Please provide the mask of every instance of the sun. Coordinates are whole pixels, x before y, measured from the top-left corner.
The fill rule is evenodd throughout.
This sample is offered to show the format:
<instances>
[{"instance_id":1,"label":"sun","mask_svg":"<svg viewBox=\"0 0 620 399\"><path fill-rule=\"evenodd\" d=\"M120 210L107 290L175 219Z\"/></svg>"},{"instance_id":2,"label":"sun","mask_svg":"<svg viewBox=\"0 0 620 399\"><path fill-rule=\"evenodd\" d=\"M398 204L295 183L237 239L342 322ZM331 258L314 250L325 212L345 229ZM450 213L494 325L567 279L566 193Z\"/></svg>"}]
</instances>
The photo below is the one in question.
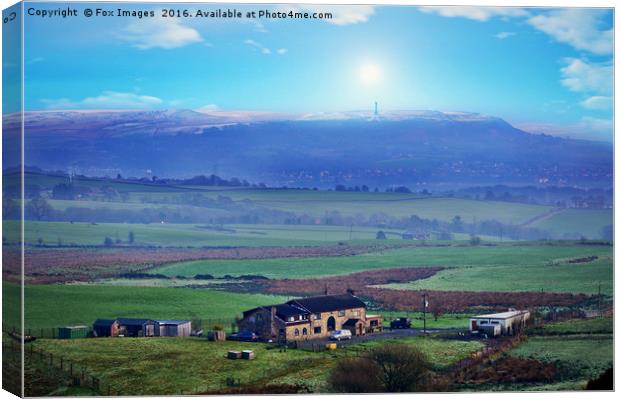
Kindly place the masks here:
<instances>
[{"instance_id":1,"label":"sun","mask_svg":"<svg viewBox=\"0 0 620 399\"><path fill-rule=\"evenodd\" d=\"M381 78L381 69L375 64L369 64L371 63L362 65L359 71L359 78L363 83L370 84L378 82Z\"/></svg>"}]
</instances>

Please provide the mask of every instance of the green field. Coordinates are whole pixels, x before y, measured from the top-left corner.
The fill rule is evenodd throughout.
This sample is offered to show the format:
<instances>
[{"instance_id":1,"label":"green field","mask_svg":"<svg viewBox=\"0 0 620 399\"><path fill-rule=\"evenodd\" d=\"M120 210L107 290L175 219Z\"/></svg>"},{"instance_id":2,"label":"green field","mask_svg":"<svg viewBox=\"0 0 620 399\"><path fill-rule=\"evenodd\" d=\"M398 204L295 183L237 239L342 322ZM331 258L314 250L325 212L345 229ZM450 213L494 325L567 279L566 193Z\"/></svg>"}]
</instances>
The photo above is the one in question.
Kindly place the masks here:
<instances>
[{"instance_id":1,"label":"green field","mask_svg":"<svg viewBox=\"0 0 620 399\"><path fill-rule=\"evenodd\" d=\"M366 270L384 268L437 266L453 268L415 284L430 284L439 289L492 290L494 284L500 291L531 290L540 291L540 289L570 292L589 292L601 282L606 293L611 292L612 280L611 247L589 246L576 244L548 245L538 243L508 244L493 246L451 246L447 247L429 246L399 249L346 257L294 258L250 260L211 260L184 262L161 266L152 271L170 276L182 275L191 277L197 274L211 274L215 276L253 274L259 274L271 278L309 278L330 275L339 275ZM591 263L563 265L566 260L592 255L599 256L600 260ZM470 285L462 286L458 279L442 279L438 277L454 275L468 277ZM513 279L514 274L527 278L528 284L521 284ZM548 286L549 281L556 282L557 286Z\"/></svg>"},{"instance_id":2,"label":"green field","mask_svg":"<svg viewBox=\"0 0 620 399\"><path fill-rule=\"evenodd\" d=\"M467 267L455 268L441 271L430 278L409 283L384 285L384 287L396 289L422 289L460 291L537 291L597 294L600 285L602 294L612 295L613 291L613 265L611 256L584 264L571 264L565 263L554 265L521 264L508 266L499 266L491 268L487 266L479 267Z\"/></svg>"},{"instance_id":3,"label":"green field","mask_svg":"<svg viewBox=\"0 0 620 399\"><path fill-rule=\"evenodd\" d=\"M613 335L609 334L595 335L552 336L538 337L531 337L525 342L509 352L509 355L526 358L532 358L544 362L554 362L565 378L575 381L584 386L588 379L597 377L608 368L612 366L613 360Z\"/></svg>"},{"instance_id":4,"label":"green field","mask_svg":"<svg viewBox=\"0 0 620 399\"><path fill-rule=\"evenodd\" d=\"M567 233L575 232L579 232L584 236L590 238L596 238L601 236L601 229L605 226L613 224L613 209L566 209L561 212L547 219L544 219L532 224L531 227L539 228L550 232L560 237Z\"/></svg>"},{"instance_id":5,"label":"green field","mask_svg":"<svg viewBox=\"0 0 620 399\"><path fill-rule=\"evenodd\" d=\"M110 384L113 390L124 395L136 395L191 394L218 389L227 377L239 379L242 384L275 383L306 384L316 391L324 391L326 377L338 358L352 354L357 354L366 349L382 343L377 341L353 345L344 350L317 353L299 350L268 350L265 344L237 342L211 342L198 338L101 338L95 339L61 340L37 340L35 346L86 367L87 371L101 379L103 386ZM416 347L427 354L434 367L442 368L463 358L482 347L480 342L443 341L430 338L416 337L398 341ZM228 350L254 350L257 358L251 361L225 359Z\"/></svg>"},{"instance_id":6,"label":"green field","mask_svg":"<svg viewBox=\"0 0 620 399\"><path fill-rule=\"evenodd\" d=\"M35 245L42 239L44 244L56 245L60 237L65 245L102 245L105 238L119 239L126 244L129 232L134 232L135 245L184 246L301 246L334 244L340 241L346 241L350 243L378 243L375 239L377 228L356 227L352 230L346 227L334 226L296 226L274 225L227 225L218 227L201 224L171 224L83 223L27 221L25 225L26 242ZM14 228L19 222L5 221L3 224L8 242L16 242L18 238L18 230ZM403 231L397 230L389 230L388 237L395 238L389 243L408 243L397 236Z\"/></svg>"},{"instance_id":7,"label":"green field","mask_svg":"<svg viewBox=\"0 0 620 399\"><path fill-rule=\"evenodd\" d=\"M134 232L134 246L143 246L208 247L307 246L332 245L341 242L352 244L411 244L412 241L403 240L401 235L404 230L394 229L383 229L388 239L380 242L376 240L376 233L382 229L369 227L355 227L315 225L294 225L236 224L224 225L153 223L145 224L111 223L84 223L27 221L25 225L25 242L32 245L38 245L41 238L44 245L57 245L60 238L64 245L102 245L105 238L120 239L126 246L129 232ZM19 235L19 223L15 221L3 221L4 236L8 243L17 243ZM490 236L480 236L484 242L497 242L499 238ZM453 234L455 240L467 241L469 237L465 234Z\"/></svg>"},{"instance_id":8,"label":"green field","mask_svg":"<svg viewBox=\"0 0 620 399\"><path fill-rule=\"evenodd\" d=\"M33 329L59 327L64 325L81 324L91 325L96 318L139 317L161 319L232 319L243 311L257 306L284 302L286 297L256 294L241 294L201 289L145 287L127 287L91 284L93 285L27 285L25 291L25 321L26 329ZM10 308L8 304L3 304L4 319L8 326L19 326L19 309ZM19 286L4 282L3 288L8 295L19 295Z\"/></svg>"},{"instance_id":9,"label":"green field","mask_svg":"<svg viewBox=\"0 0 620 399\"><path fill-rule=\"evenodd\" d=\"M542 331L546 334L592 334L613 333L613 318L607 317L595 317L597 318L580 319L576 319L552 323L548 323L543 326Z\"/></svg>"}]
</instances>

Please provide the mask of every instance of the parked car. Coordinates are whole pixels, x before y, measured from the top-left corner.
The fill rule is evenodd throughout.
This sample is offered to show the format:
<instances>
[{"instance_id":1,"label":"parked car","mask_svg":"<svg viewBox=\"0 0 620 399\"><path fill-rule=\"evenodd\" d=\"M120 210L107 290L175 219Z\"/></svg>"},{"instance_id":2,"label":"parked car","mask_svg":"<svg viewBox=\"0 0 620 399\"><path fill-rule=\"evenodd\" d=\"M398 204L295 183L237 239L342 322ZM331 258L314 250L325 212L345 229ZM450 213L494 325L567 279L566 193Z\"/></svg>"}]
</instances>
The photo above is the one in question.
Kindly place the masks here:
<instances>
[{"instance_id":1,"label":"parked car","mask_svg":"<svg viewBox=\"0 0 620 399\"><path fill-rule=\"evenodd\" d=\"M349 339L349 341L352 337L351 331L349 330L335 330L329 335L330 340L335 340L339 341L343 339Z\"/></svg>"},{"instance_id":2,"label":"parked car","mask_svg":"<svg viewBox=\"0 0 620 399\"><path fill-rule=\"evenodd\" d=\"M229 340L238 341L240 341L253 342L258 340L258 335L253 332L247 331L240 331L240 332L232 334L228 337Z\"/></svg>"},{"instance_id":3,"label":"parked car","mask_svg":"<svg viewBox=\"0 0 620 399\"><path fill-rule=\"evenodd\" d=\"M401 317L399 318L391 321L390 324L390 328L393 329L410 329L411 327L411 319L410 319L406 317Z\"/></svg>"}]
</instances>

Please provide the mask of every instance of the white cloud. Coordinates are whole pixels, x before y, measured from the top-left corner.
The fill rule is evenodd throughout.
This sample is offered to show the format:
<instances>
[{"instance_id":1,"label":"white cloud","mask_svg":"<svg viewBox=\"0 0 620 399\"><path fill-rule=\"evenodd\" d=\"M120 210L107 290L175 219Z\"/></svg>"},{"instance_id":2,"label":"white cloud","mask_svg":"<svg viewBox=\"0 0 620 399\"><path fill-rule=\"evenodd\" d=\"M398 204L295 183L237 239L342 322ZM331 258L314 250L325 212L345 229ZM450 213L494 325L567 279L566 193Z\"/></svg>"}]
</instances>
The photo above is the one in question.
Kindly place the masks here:
<instances>
[{"instance_id":1,"label":"white cloud","mask_svg":"<svg viewBox=\"0 0 620 399\"><path fill-rule=\"evenodd\" d=\"M583 117L573 123L567 124L548 123L542 122L523 123L515 124L515 126L525 131L538 134L542 133L555 136L589 140L606 141L611 141L613 134L613 122L611 119L587 117Z\"/></svg>"},{"instance_id":2,"label":"white cloud","mask_svg":"<svg viewBox=\"0 0 620 399\"><path fill-rule=\"evenodd\" d=\"M262 44L251 39L245 39L244 43L257 49L263 54L268 55L272 53L271 49L268 48L262 45Z\"/></svg>"},{"instance_id":3,"label":"white cloud","mask_svg":"<svg viewBox=\"0 0 620 399\"><path fill-rule=\"evenodd\" d=\"M505 39L512 36L516 35L516 33L514 32L500 32L496 34L495 37L501 40Z\"/></svg>"},{"instance_id":4,"label":"white cloud","mask_svg":"<svg viewBox=\"0 0 620 399\"><path fill-rule=\"evenodd\" d=\"M276 51L279 55L283 55L287 53L288 51L289 50L285 48L281 48Z\"/></svg>"},{"instance_id":5,"label":"white cloud","mask_svg":"<svg viewBox=\"0 0 620 399\"><path fill-rule=\"evenodd\" d=\"M93 97L88 97L78 101L71 100L66 98L52 99L41 99L48 109L140 109L151 108L162 104L163 102L160 98L132 93L108 91L104 91L100 95Z\"/></svg>"},{"instance_id":6,"label":"white cloud","mask_svg":"<svg viewBox=\"0 0 620 399\"><path fill-rule=\"evenodd\" d=\"M611 63L589 63L585 60L573 58L568 58L565 60L566 64L561 70L561 83L570 90L576 92L593 93L599 95L605 95L610 94L612 89L613 71Z\"/></svg>"},{"instance_id":7,"label":"white cloud","mask_svg":"<svg viewBox=\"0 0 620 399\"><path fill-rule=\"evenodd\" d=\"M199 107L199 111L218 111L220 107L215 104L208 104L204 106L200 108Z\"/></svg>"},{"instance_id":8,"label":"white cloud","mask_svg":"<svg viewBox=\"0 0 620 399\"><path fill-rule=\"evenodd\" d=\"M591 96L580 103L585 108L595 110L611 110L613 103L612 97L608 96Z\"/></svg>"},{"instance_id":9,"label":"white cloud","mask_svg":"<svg viewBox=\"0 0 620 399\"><path fill-rule=\"evenodd\" d=\"M608 10L575 8L566 8L551 11L547 13L534 16L528 19L528 23L537 29L546 33L558 41L564 43L568 44L578 50L584 50L596 54L602 55L611 53L613 49L613 28L605 29L601 27L603 18Z\"/></svg>"},{"instance_id":10,"label":"white cloud","mask_svg":"<svg viewBox=\"0 0 620 399\"><path fill-rule=\"evenodd\" d=\"M434 13L444 17L460 17L478 21L486 21L494 17L502 17L506 18L517 17L526 17L530 15L526 10L520 8L510 7L490 7L468 6L424 6L419 8L421 12L430 13Z\"/></svg>"},{"instance_id":11,"label":"white cloud","mask_svg":"<svg viewBox=\"0 0 620 399\"><path fill-rule=\"evenodd\" d=\"M333 18L324 20L327 22L336 25L345 25L363 23L367 22L370 16L374 15L375 11L374 6L369 5L347 6L307 6L308 11L320 13L331 13Z\"/></svg>"},{"instance_id":12,"label":"white cloud","mask_svg":"<svg viewBox=\"0 0 620 399\"><path fill-rule=\"evenodd\" d=\"M203 41L199 32L195 29L182 25L178 20L171 18L155 18L151 20L143 20L127 25L118 36L123 40L130 43L135 47L143 50L155 48L172 49L182 47L186 45Z\"/></svg>"},{"instance_id":13,"label":"white cloud","mask_svg":"<svg viewBox=\"0 0 620 399\"><path fill-rule=\"evenodd\" d=\"M597 133L607 133L611 135L613 128L613 120L611 119L600 118L588 117L583 117L580 126L590 131Z\"/></svg>"}]
</instances>

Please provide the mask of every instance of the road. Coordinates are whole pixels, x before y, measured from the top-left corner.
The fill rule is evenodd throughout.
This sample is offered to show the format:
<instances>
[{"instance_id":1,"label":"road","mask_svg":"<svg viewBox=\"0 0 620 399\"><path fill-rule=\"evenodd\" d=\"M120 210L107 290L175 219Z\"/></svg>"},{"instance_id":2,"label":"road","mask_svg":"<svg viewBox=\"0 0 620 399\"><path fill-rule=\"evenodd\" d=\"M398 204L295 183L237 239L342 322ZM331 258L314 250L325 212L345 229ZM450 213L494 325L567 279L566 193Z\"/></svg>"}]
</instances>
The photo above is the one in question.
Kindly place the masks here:
<instances>
[{"instance_id":1,"label":"road","mask_svg":"<svg viewBox=\"0 0 620 399\"><path fill-rule=\"evenodd\" d=\"M377 340L382 340L395 339L423 335L424 333L422 329L415 329L397 329L393 330L387 329L379 333L374 333L363 336L353 336L350 340L334 341L327 338L304 341L299 341L299 347L312 346L314 345L319 346L323 346L328 343L332 343L337 342L345 345ZM427 329L426 334L442 332L463 332L463 329Z\"/></svg>"}]
</instances>

